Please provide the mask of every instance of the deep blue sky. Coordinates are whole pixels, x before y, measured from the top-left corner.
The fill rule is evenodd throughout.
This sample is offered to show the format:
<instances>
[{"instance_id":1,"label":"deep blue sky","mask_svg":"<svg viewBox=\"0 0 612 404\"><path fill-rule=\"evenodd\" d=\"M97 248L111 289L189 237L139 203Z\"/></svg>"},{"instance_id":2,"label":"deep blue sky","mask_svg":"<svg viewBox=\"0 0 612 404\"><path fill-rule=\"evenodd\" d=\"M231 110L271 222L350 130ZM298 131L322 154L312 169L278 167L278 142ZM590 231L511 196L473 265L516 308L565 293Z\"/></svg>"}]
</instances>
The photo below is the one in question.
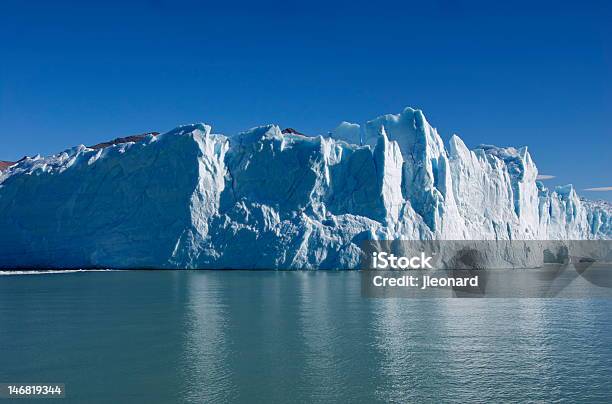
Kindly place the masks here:
<instances>
[{"instance_id":1,"label":"deep blue sky","mask_svg":"<svg viewBox=\"0 0 612 404\"><path fill-rule=\"evenodd\" d=\"M422 108L431 123L438 128L445 140L456 132L469 144L528 145L542 173L558 176L547 184L573 183L579 188L612 186L612 90L612 7L608 1L564 2L462 2L447 0L411 2L361 1L279 1L251 2L223 1L212 4L174 0L104 2L84 7L83 2L2 0L0 6L0 159L10 160L37 153L50 154L76 144L90 144L119 136L155 130L164 132L180 124L203 121L212 125L215 132L232 134L260 124L274 123L312 134L328 132L342 120L361 122L385 113L397 113L406 106ZM612 192L581 192L588 197L612 199Z\"/></svg>"}]
</instances>

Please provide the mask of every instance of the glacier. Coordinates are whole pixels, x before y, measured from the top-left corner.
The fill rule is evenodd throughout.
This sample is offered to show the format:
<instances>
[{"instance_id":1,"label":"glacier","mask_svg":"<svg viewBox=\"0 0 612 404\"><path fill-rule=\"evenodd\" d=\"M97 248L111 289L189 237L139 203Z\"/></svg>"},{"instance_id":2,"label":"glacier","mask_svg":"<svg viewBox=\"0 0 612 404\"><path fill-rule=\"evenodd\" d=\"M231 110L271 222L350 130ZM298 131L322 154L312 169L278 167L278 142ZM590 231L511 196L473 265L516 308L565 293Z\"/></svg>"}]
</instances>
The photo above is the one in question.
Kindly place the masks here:
<instances>
[{"instance_id":1,"label":"glacier","mask_svg":"<svg viewBox=\"0 0 612 404\"><path fill-rule=\"evenodd\" d=\"M27 157L0 170L0 268L125 268L346 269L359 267L360 243L366 240L603 240L612 239L612 209L608 203L582 200L571 185L550 190L537 180L538 170L527 149L484 145L470 150L456 134L445 143L419 109L407 108L400 113L384 115L360 125L344 121L327 136L307 136L272 125L258 127L231 137L213 133L209 124L184 125L164 134L153 133L121 143L112 142L100 147L78 146L49 157Z\"/></svg>"}]
</instances>

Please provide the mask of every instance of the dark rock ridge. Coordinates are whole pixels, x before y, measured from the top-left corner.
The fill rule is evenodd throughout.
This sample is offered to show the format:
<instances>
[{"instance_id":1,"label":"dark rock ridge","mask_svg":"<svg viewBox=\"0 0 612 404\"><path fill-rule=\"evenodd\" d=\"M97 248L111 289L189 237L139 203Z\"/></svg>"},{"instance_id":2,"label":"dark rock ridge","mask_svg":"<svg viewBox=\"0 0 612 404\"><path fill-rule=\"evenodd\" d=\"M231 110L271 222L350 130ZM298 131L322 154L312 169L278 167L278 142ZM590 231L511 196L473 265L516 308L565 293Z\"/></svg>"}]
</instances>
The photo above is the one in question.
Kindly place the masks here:
<instances>
[{"instance_id":1,"label":"dark rock ridge","mask_svg":"<svg viewBox=\"0 0 612 404\"><path fill-rule=\"evenodd\" d=\"M92 149L97 150L106 148L114 145L133 142L136 143L143 141L148 135L157 136L159 135L159 132L146 132L146 133L116 138L112 140L105 142L99 143L88 148ZM19 160L14 162L8 161L0 161L0 171L5 171L10 167L22 161L28 157L24 156L23 158Z\"/></svg>"},{"instance_id":2,"label":"dark rock ridge","mask_svg":"<svg viewBox=\"0 0 612 404\"><path fill-rule=\"evenodd\" d=\"M17 164L23 161L28 157L26 156L25 156L20 159L14 162L8 161L0 161L0 172L5 170L16 164Z\"/></svg>"},{"instance_id":3,"label":"dark rock ridge","mask_svg":"<svg viewBox=\"0 0 612 404\"><path fill-rule=\"evenodd\" d=\"M282 134L292 134L297 135L306 136L308 135L303 134L292 128L286 128L281 131Z\"/></svg>"},{"instance_id":4,"label":"dark rock ridge","mask_svg":"<svg viewBox=\"0 0 612 404\"><path fill-rule=\"evenodd\" d=\"M89 147L91 149L97 150L112 146L114 145L126 143L133 142L137 143L145 139L148 135L157 136L159 135L159 132L148 132L146 133L140 134L123 137L116 138L113 140L97 144Z\"/></svg>"}]
</instances>

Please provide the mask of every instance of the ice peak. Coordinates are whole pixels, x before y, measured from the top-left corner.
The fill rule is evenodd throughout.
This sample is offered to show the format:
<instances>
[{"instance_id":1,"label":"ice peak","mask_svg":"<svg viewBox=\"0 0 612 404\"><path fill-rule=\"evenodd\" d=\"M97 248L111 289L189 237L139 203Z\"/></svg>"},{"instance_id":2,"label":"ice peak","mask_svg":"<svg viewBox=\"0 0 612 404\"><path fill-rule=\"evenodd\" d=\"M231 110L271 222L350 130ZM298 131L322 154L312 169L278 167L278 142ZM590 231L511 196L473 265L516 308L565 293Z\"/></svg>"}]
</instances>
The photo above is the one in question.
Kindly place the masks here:
<instances>
[{"instance_id":1,"label":"ice peak","mask_svg":"<svg viewBox=\"0 0 612 404\"><path fill-rule=\"evenodd\" d=\"M360 124L351 123L346 121L342 121L332 132L332 136L334 139L338 139L346 141L353 144L359 145L363 144L361 128Z\"/></svg>"},{"instance_id":2,"label":"ice peak","mask_svg":"<svg viewBox=\"0 0 612 404\"><path fill-rule=\"evenodd\" d=\"M210 135L212 129L211 126L204 123L195 123L193 124L181 125L170 131L165 134L165 136L184 135L194 133L198 133L202 135L206 136Z\"/></svg>"},{"instance_id":3,"label":"ice peak","mask_svg":"<svg viewBox=\"0 0 612 404\"><path fill-rule=\"evenodd\" d=\"M250 144L257 142L263 139L278 138L282 138L284 134L283 134L278 126L271 124L255 127L243 132L239 133L237 136L240 144L244 146Z\"/></svg>"},{"instance_id":4,"label":"ice peak","mask_svg":"<svg viewBox=\"0 0 612 404\"><path fill-rule=\"evenodd\" d=\"M466 156L469 152L469 150L461 138L457 134L453 134L449 140L449 153L451 157Z\"/></svg>"}]
</instances>

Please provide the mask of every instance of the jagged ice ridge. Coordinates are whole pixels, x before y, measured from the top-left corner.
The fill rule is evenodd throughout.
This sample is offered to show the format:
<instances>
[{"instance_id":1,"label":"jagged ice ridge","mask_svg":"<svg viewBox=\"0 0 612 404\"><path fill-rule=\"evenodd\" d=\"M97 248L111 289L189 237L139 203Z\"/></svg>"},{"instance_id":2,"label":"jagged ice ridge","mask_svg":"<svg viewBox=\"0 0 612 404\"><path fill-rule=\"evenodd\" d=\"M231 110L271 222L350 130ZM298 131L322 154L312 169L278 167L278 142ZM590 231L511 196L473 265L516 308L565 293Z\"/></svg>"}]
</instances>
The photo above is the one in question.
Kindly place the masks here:
<instances>
[{"instance_id":1,"label":"jagged ice ridge","mask_svg":"<svg viewBox=\"0 0 612 404\"><path fill-rule=\"evenodd\" d=\"M612 234L611 205L581 200L571 185L549 190L536 180L538 171L526 147L520 149L483 146L471 150L454 134L446 145L419 109L406 108L401 114L381 116L362 125L344 122L327 137L311 137L282 132L274 125L258 127L232 137L212 134L210 125L200 124L182 126L159 136L148 135L143 141L92 149L81 145L50 157L26 158L0 174L0 267L91 268L225 268L330 269L356 268L359 262L360 242L367 239L450 240L557 240L610 239Z\"/></svg>"}]
</instances>

